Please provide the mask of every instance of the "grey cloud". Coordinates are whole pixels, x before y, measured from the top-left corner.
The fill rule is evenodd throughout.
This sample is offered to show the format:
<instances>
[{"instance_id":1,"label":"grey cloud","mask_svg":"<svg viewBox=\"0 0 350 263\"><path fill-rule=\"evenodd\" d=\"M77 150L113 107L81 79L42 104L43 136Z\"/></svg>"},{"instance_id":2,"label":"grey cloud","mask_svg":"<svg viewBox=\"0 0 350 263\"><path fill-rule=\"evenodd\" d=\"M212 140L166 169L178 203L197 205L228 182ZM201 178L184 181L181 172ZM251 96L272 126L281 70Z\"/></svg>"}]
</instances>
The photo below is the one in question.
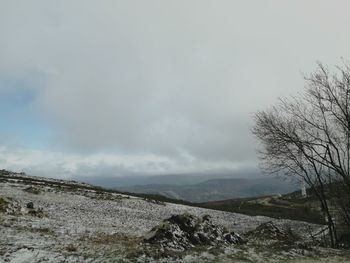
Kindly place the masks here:
<instances>
[{"instance_id":1,"label":"grey cloud","mask_svg":"<svg viewBox=\"0 0 350 263\"><path fill-rule=\"evenodd\" d=\"M317 59L333 64L342 56L350 58L350 37L346 34L350 19L346 11L350 6L347 1L264 1L40 1L23 2L11 1L0 5L0 31L2 40L0 44L0 76L17 79L23 79L39 90L36 105L60 131L58 140L69 148L81 151L100 151L106 148L114 148L123 153L153 153L177 159L184 154L198 160L252 163L256 160L254 141L250 134L251 116L253 112L274 102L277 97L294 93L304 87L300 72L312 70Z\"/></svg>"}]
</instances>

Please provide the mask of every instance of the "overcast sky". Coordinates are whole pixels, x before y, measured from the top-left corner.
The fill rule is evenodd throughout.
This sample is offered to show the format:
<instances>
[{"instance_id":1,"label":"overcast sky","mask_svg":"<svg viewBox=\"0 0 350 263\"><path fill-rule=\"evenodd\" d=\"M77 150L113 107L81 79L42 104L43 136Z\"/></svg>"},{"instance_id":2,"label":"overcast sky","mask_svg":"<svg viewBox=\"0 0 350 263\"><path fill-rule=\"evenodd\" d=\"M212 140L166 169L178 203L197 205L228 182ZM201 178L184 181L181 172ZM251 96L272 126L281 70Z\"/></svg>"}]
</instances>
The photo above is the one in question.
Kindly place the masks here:
<instances>
[{"instance_id":1,"label":"overcast sky","mask_svg":"<svg viewBox=\"0 0 350 263\"><path fill-rule=\"evenodd\" d=\"M350 1L294 0L190 1L151 1L106 1L71 0L63 1L30 1L0 0L0 167L34 174L68 178L75 175L99 176L104 175L118 176L130 174L148 174L228 172L257 167L256 143L250 132L254 112L274 104L278 97L293 95L303 89L302 73L312 72L318 60L332 66L350 58Z\"/></svg>"}]
</instances>

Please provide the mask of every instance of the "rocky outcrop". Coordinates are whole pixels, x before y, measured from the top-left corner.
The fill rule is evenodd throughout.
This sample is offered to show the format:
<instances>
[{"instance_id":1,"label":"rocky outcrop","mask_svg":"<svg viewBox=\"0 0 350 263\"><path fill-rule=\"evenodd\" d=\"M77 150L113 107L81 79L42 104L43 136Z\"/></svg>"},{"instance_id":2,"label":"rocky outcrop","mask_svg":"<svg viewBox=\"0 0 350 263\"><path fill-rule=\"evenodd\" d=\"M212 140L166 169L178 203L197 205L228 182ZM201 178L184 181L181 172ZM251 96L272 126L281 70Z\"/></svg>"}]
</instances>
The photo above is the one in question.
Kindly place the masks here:
<instances>
[{"instance_id":1,"label":"rocky outcrop","mask_svg":"<svg viewBox=\"0 0 350 263\"><path fill-rule=\"evenodd\" d=\"M271 220L260 225L254 230L247 233L246 236L250 239L274 240L285 241L294 241L298 239L298 237L290 230L292 229L286 229L279 227L272 222Z\"/></svg>"},{"instance_id":2,"label":"rocky outcrop","mask_svg":"<svg viewBox=\"0 0 350 263\"><path fill-rule=\"evenodd\" d=\"M191 248L199 246L221 246L231 244L241 244L245 242L237 233L231 232L221 226L214 225L210 220L210 216L206 215L201 218L188 214L182 214L180 215L174 215L163 221L163 223L153 228L145 237L145 242L153 244L157 244L161 246L161 248L168 250L178 250L182 251Z\"/></svg>"},{"instance_id":3,"label":"rocky outcrop","mask_svg":"<svg viewBox=\"0 0 350 263\"><path fill-rule=\"evenodd\" d=\"M35 207L33 202L29 202L25 205L22 204L16 200L8 198L0 198L0 211L9 215L25 215L27 214L38 217L44 217L43 209L40 207Z\"/></svg>"},{"instance_id":4,"label":"rocky outcrop","mask_svg":"<svg viewBox=\"0 0 350 263\"><path fill-rule=\"evenodd\" d=\"M10 198L6 198L2 197L4 198L0 198L0 211L1 211L7 214L13 215L18 214L22 214L23 210L23 209L20 203Z\"/></svg>"}]
</instances>

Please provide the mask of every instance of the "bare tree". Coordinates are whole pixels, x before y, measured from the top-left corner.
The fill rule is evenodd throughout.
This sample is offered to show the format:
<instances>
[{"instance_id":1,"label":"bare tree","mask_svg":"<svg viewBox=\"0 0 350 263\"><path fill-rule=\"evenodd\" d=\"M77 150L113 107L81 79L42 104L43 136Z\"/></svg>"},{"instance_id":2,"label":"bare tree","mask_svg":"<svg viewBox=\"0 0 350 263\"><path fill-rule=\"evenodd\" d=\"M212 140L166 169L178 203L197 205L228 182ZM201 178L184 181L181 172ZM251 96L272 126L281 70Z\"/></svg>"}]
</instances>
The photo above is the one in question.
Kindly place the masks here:
<instances>
[{"instance_id":1,"label":"bare tree","mask_svg":"<svg viewBox=\"0 0 350 263\"><path fill-rule=\"evenodd\" d=\"M350 161L349 157L350 147L350 66L337 67L337 71L331 74L325 66L319 64L317 70L305 78L306 84L305 93L288 99L281 99L279 104L268 110L256 113L253 132L262 144L260 155L264 169L271 173L281 173L287 176L304 180L314 192L320 201L322 209L327 218L332 247L336 245L337 236L330 207L330 200L336 198L343 211L345 218L349 219L350 183Z\"/></svg>"}]
</instances>

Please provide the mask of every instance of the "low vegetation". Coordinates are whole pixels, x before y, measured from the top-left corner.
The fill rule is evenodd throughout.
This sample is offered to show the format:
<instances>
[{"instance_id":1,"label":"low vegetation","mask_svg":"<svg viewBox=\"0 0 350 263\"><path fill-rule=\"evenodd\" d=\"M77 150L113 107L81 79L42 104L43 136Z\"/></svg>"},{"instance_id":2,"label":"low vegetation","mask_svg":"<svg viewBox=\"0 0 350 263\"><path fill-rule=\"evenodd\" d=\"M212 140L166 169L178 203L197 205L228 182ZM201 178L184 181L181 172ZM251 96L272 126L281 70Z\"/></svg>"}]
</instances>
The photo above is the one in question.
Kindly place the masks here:
<instances>
[{"instance_id":1,"label":"low vegetation","mask_svg":"<svg viewBox=\"0 0 350 263\"><path fill-rule=\"evenodd\" d=\"M0 212L5 212L8 205L8 201L4 198L0 197Z\"/></svg>"},{"instance_id":2,"label":"low vegetation","mask_svg":"<svg viewBox=\"0 0 350 263\"><path fill-rule=\"evenodd\" d=\"M250 198L244 198L210 202L198 204L201 207L231 212L241 213L253 216L261 215L281 219L287 219L298 220L312 223L323 224L325 223L319 211L312 208L314 204L313 198L304 199L296 198L292 198L291 195L285 195L283 196L269 196Z\"/></svg>"}]
</instances>

